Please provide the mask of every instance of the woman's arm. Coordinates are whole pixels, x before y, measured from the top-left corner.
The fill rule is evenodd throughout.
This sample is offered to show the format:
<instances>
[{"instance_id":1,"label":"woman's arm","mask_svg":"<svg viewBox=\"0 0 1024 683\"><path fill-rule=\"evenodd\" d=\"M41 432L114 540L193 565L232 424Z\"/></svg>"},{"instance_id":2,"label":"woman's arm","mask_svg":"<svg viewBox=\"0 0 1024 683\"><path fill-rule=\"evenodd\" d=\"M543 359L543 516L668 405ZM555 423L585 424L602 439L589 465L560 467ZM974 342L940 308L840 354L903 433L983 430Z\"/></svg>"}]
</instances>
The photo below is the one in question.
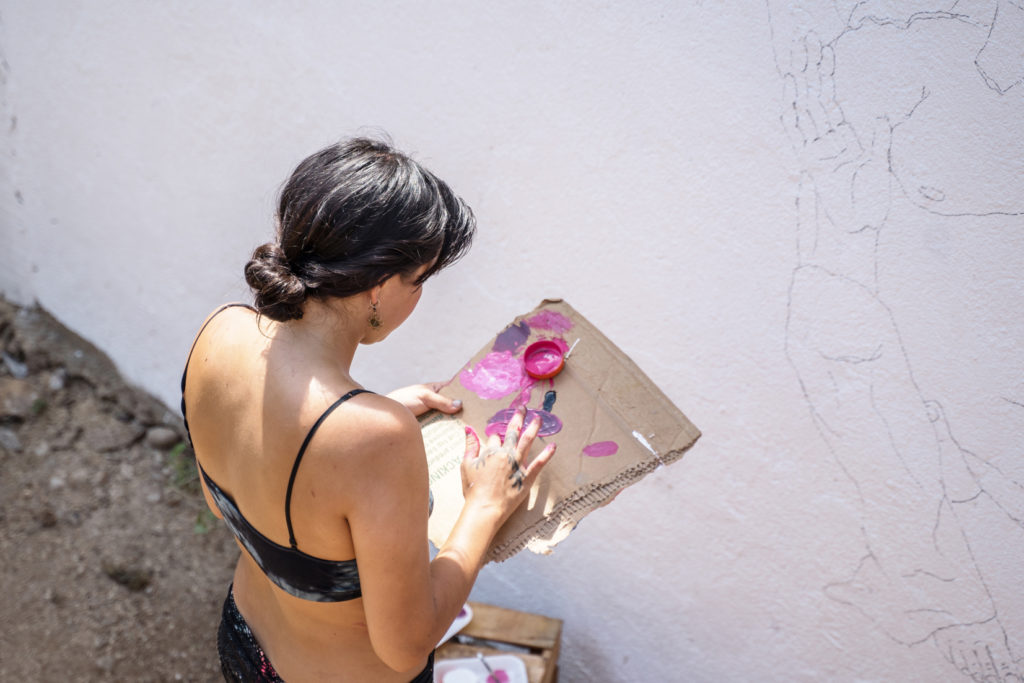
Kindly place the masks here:
<instances>
[{"instance_id":1,"label":"woman's arm","mask_svg":"<svg viewBox=\"0 0 1024 683\"><path fill-rule=\"evenodd\" d=\"M419 666L446 631L468 597L494 535L515 508L524 501L537 474L554 452L549 446L528 465L524 463L540 425L532 424L519 438L523 412L510 425L504 445L494 437L483 449L474 433L467 435L467 451L463 466L465 504L451 534L431 562L427 545L428 479L426 456L418 424L412 414L386 399L378 399L378 410L369 411L359 441L364 441L358 475L344 487L356 493L347 516L359 568L367 626L376 655L389 667L399 672Z\"/></svg>"}]
</instances>

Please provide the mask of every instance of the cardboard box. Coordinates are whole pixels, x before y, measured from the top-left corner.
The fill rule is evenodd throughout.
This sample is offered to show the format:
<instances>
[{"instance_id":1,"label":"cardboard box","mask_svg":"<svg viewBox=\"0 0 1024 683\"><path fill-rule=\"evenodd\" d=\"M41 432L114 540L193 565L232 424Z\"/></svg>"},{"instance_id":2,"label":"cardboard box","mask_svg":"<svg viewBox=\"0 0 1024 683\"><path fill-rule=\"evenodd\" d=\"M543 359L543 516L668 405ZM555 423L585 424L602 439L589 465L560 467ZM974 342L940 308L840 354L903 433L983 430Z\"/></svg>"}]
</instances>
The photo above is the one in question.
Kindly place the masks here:
<instances>
[{"instance_id":1,"label":"cardboard box","mask_svg":"<svg viewBox=\"0 0 1024 683\"><path fill-rule=\"evenodd\" d=\"M473 426L483 441L490 432L504 433L504 426L518 405L527 405L527 422L534 414L542 417L542 428L530 454L534 457L549 442L555 442L559 449L535 483L528 498L499 531L489 551L487 561L503 561L525 548L545 555L574 529L581 519L656 468L676 462L699 437L700 432L621 350L563 300L545 300L533 311L514 320L475 355L440 393L463 401L463 410L454 416L431 412L420 418L428 460L431 489L435 502L429 525L429 539L438 547L446 540L463 505L460 465L465 449L465 424ZM535 379L525 372L523 356L527 347L538 340L548 340L569 353L562 370L550 379Z\"/></svg>"}]
</instances>

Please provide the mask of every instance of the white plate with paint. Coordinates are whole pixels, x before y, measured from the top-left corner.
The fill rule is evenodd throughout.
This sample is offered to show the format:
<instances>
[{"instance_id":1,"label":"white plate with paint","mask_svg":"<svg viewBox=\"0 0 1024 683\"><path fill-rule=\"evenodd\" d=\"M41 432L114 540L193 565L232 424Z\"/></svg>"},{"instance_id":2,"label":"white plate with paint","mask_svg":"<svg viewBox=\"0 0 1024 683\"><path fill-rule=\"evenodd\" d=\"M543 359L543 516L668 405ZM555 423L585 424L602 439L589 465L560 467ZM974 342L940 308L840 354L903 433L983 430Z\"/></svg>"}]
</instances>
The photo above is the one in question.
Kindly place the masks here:
<instances>
[{"instance_id":1,"label":"white plate with paint","mask_svg":"<svg viewBox=\"0 0 1024 683\"><path fill-rule=\"evenodd\" d=\"M485 658L487 663L495 673L488 681L488 672L479 659L462 659L442 660L435 662L434 677L435 683L495 683L495 675L498 683L528 683L526 667L522 659L513 655L493 655Z\"/></svg>"},{"instance_id":2,"label":"white plate with paint","mask_svg":"<svg viewBox=\"0 0 1024 683\"><path fill-rule=\"evenodd\" d=\"M441 640L438 642L437 647L439 647L461 630L472 620L473 610L467 602L463 607Z\"/></svg>"}]
</instances>

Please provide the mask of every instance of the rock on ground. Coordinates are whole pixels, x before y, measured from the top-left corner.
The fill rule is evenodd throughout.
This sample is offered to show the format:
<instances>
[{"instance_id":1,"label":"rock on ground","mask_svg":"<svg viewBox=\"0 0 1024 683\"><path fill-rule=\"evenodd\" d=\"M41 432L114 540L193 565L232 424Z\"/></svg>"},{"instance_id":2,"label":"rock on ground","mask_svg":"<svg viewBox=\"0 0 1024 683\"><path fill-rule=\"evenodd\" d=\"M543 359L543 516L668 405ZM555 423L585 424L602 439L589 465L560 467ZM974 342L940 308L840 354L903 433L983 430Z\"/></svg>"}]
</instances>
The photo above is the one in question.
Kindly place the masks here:
<instances>
[{"instance_id":1,"label":"rock on ground","mask_svg":"<svg viewBox=\"0 0 1024 683\"><path fill-rule=\"evenodd\" d=\"M205 510L190 450L184 448L180 418L156 399L123 381L107 357L38 308L21 309L0 298L0 537L0 681L221 681L216 652L216 631L220 610L238 552L226 529Z\"/></svg>"}]
</instances>

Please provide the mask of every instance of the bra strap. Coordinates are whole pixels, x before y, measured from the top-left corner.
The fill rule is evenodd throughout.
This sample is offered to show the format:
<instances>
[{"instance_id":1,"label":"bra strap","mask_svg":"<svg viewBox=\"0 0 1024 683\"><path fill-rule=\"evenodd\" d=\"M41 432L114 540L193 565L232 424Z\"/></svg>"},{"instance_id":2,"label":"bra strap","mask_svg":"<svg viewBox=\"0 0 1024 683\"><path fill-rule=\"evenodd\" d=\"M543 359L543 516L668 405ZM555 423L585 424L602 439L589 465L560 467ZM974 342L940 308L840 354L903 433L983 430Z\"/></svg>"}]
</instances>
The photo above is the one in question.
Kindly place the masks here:
<instances>
[{"instance_id":1,"label":"bra strap","mask_svg":"<svg viewBox=\"0 0 1024 683\"><path fill-rule=\"evenodd\" d=\"M316 431L326 418L340 405L352 397L362 393L375 393L358 387L346 393L338 399L322 413L307 434L296 456L288 483L285 504L285 513L291 548L297 550L297 544L294 533L290 511L290 505L294 484L300 463L309 444Z\"/></svg>"}]
</instances>

